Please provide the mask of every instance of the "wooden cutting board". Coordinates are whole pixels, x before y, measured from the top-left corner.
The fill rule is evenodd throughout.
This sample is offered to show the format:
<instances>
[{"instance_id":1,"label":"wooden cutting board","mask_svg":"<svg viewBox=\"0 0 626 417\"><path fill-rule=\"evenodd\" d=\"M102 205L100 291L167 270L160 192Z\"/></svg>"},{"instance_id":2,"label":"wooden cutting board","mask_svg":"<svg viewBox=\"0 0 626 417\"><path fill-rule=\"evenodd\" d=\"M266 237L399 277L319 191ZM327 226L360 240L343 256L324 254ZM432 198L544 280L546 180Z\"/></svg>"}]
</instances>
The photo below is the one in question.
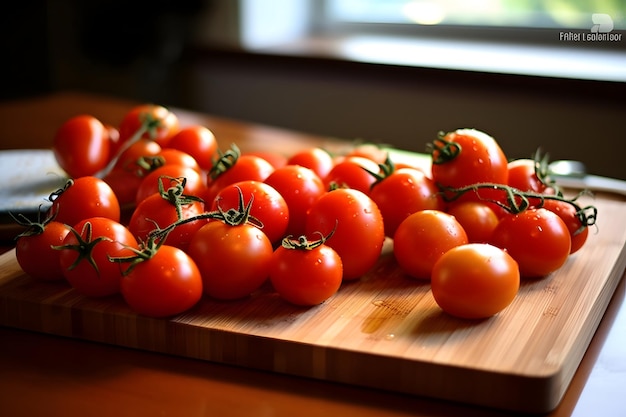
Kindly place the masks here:
<instances>
[{"instance_id":1,"label":"wooden cutting board","mask_svg":"<svg viewBox=\"0 0 626 417\"><path fill-rule=\"evenodd\" d=\"M186 314L167 320L141 317L130 311L119 296L95 300L78 295L64 283L41 283L23 274L12 251L0 256L0 324L40 332L282 373L525 412L545 412L554 408L561 399L576 370L626 266L626 202L618 197L601 194L593 202L599 210L597 229L592 229L587 245L569 259L565 266L549 277L523 282L519 295L511 305L497 316L482 321L463 321L447 316L435 304L428 285L404 276L393 259L390 241L376 268L360 280L343 285L338 294L320 306L304 309L287 305L266 287L249 299L233 302L218 302L206 299Z\"/></svg>"}]
</instances>

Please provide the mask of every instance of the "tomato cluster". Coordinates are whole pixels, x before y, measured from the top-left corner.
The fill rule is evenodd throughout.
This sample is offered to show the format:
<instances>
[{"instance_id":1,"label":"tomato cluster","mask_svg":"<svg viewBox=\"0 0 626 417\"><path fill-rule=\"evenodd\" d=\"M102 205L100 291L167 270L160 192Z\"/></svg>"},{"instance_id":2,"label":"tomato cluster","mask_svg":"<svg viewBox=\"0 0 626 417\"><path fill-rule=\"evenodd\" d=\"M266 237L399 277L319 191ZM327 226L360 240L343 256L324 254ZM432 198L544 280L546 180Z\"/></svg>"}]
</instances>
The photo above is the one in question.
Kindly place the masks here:
<instances>
[{"instance_id":1,"label":"tomato cluster","mask_svg":"<svg viewBox=\"0 0 626 417\"><path fill-rule=\"evenodd\" d=\"M144 105L131 109L116 128L85 115L68 120L59 130L52 145L58 162L71 178L65 187L49 196L52 203L42 222L22 222L29 226L17 241L17 258L24 271L36 278L66 280L78 291L92 298L120 294L132 309L147 316L168 317L193 308L203 296L219 300L244 299L266 285L289 303L305 306L318 305L334 295L345 281L356 280L369 272L380 258L385 240L392 240L396 262L408 276L429 281L436 304L452 315L468 318L490 317L509 305L517 293L521 277L542 277L556 270L586 242L587 228L595 217L564 196L544 178L538 161L509 163L495 140L483 132L466 129L440 135L432 144L432 172L393 159L386 150L370 145L359 145L337 156L316 147L290 155L242 153L235 145L221 151L214 135L206 126L180 126L176 115L160 105Z\"/></svg>"}]
</instances>

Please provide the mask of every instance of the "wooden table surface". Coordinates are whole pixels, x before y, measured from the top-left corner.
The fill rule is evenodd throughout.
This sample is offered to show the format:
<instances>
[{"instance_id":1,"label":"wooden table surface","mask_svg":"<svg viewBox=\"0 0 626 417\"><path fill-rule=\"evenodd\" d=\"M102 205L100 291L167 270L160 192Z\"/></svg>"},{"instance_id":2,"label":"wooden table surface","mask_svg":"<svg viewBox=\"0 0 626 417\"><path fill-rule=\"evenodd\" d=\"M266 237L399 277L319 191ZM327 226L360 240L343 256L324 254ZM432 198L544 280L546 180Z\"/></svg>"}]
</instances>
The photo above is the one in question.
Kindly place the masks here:
<instances>
[{"instance_id":1,"label":"wooden table surface","mask_svg":"<svg viewBox=\"0 0 626 417\"><path fill-rule=\"evenodd\" d=\"M319 415L404 416L503 416L503 412L428 399L244 369L212 363L0 327L0 416L144 415L183 416L226 415L241 416L315 416ZM625 282L623 278L561 404L549 416L620 416L626 411L626 400L622 392L626 382L626 331ZM87 112L115 125L135 102L75 93L64 93L0 104L0 149L48 148L55 130L67 117ZM248 150L291 150L320 143L340 146L330 139L176 110L183 124L203 123L213 130L223 146L233 142Z\"/></svg>"}]
</instances>

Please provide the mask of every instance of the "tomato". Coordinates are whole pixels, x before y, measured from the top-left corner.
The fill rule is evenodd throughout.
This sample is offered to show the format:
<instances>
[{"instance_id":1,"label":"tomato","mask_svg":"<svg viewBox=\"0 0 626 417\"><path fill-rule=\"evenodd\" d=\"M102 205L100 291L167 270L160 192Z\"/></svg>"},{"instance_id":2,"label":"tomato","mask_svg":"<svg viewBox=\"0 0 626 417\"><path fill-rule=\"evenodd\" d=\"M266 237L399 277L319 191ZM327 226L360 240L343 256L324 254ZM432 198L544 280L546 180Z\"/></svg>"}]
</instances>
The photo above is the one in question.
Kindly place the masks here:
<instances>
[{"instance_id":1,"label":"tomato","mask_svg":"<svg viewBox=\"0 0 626 417\"><path fill-rule=\"evenodd\" d=\"M115 167L123 169L135 173L133 172L145 173L147 169L144 159L148 157L153 157L157 155L162 151L162 147L157 142L147 139L143 139L134 143L123 152L120 155Z\"/></svg>"},{"instance_id":2,"label":"tomato","mask_svg":"<svg viewBox=\"0 0 626 417\"><path fill-rule=\"evenodd\" d=\"M369 191L369 195L379 208L383 216L386 236L393 237L397 228L402 221L411 214L421 210L443 210L444 204L437 187L434 182L421 171L413 168L401 168L390 173L374 183Z\"/></svg>"},{"instance_id":3,"label":"tomato","mask_svg":"<svg viewBox=\"0 0 626 417\"><path fill-rule=\"evenodd\" d=\"M440 187L457 189L480 183L508 184L508 162L504 153L496 141L492 137L481 131L473 129L459 129L454 132L448 133L433 142L432 161L432 178ZM500 201L503 197L503 191L485 188L467 193L460 197L460 201L467 200L491 200ZM499 214L500 209L494 204L493 209Z\"/></svg>"},{"instance_id":4,"label":"tomato","mask_svg":"<svg viewBox=\"0 0 626 417\"><path fill-rule=\"evenodd\" d=\"M102 123L94 117L89 115L79 115L68 120L61 125L54 136L52 148L56 160L61 168L72 178L94 175L108 164L111 154L111 144L108 131Z\"/></svg>"},{"instance_id":5,"label":"tomato","mask_svg":"<svg viewBox=\"0 0 626 417\"><path fill-rule=\"evenodd\" d=\"M110 261L108 257L120 257L131 256L135 253L129 248L137 248L137 241L126 227L115 221L101 217L92 217L81 221L74 225L63 241L62 245L54 247L60 250L59 260L64 276L77 292L90 297L102 297L119 293L122 276L124 269L119 265Z\"/></svg>"},{"instance_id":6,"label":"tomato","mask_svg":"<svg viewBox=\"0 0 626 417\"><path fill-rule=\"evenodd\" d=\"M207 178L207 191L204 197L205 201L212 201L222 188L237 182L250 180L255 181L262 182L274 171L274 167L266 160L256 155L241 155L236 147L228 151L215 163Z\"/></svg>"},{"instance_id":7,"label":"tomato","mask_svg":"<svg viewBox=\"0 0 626 417\"><path fill-rule=\"evenodd\" d=\"M292 304L303 306L312 306L320 304L335 294L341 286L343 273L341 258L333 249L325 245L323 239L313 242L308 242L305 238L295 242L288 239L283 241L283 245L277 248L272 257L269 278L274 288L281 297Z\"/></svg>"},{"instance_id":8,"label":"tomato","mask_svg":"<svg viewBox=\"0 0 626 417\"><path fill-rule=\"evenodd\" d=\"M570 253L571 245L570 234L567 227L558 215L544 208L528 209L518 214L506 216L500 219L489 243L506 250L519 264L520 273L522 277L543 277L560 268L566 261Z\"/></svg>"},{"instance_id":9,"label":"tomato","mask_svg":"<svg viewBox=\"0 0 626 417\"><path fill-rule=\"evenodd\" d=\"M213 159L217 152L218 146L214 133L206 127L201 125L193 125L184 127L170 139L167 145L170 148L177 149L186 153L193 157L197 162L200 168L204 170L210 170L213 164Z\"/></svg>"},{"instance_id":10,"label":"tomato","mask_svg":"<svg viewBox=\"0 0 626 417\"><path fill-rule=\"evenodd\" d=\"M243 154L246 155L251 155L259 157L265 160L271 164L275 169L287 165L287 157L281 154L276 152L262 151L248 151Z\"/></svg>"},{"instance_id":11,"label":"tomato","mask_svg":"<svg viewBox=\"0 0 626 417\"><path fill-rule=\"evenodd\" d=\"M305 228L307 237L312 237L320 234L327 236L334 230L334 234L324 243L334 249L340 256L343 266L343 280L353 280L359 278L372 268L380 256L385 238L383 218L378 208L372 199L363 192L353 189L336 189L322 195L311 207L307 216Z\"/></svg>"},{"instance_id":12,"label":"tomato","mask_svg":"<svg viewBox=\"0 0 626 417\"><path fill-rule=\"evenodd\" d=\"M118 127L120 139L119 140L120 146L129 140L134 139L133 137L143 126L147 126L147 130L140 137L150 139L155 141L162 147L166 146L171 137L179 131L180 127L178 117L172 112L163 106L152 104L143 104L134 107L127 113L124 116Z\"/></svg>"},{"instance_id":13,"label":"tomato","mask_svg":"<svg viewBox=\"0 0 626 417\"><path fill-rule=\"evenodd\" d=\"M422 210L408 216L398 227L394 236L394 255L398 263L407 275L420 279L430 279L433 266L438 259L446 252L454 247L469 243L467 235L460 223L452 216L444 212L433 210Z\"/></svg>"},{"instance_id":14,"label":"tomato","mask_svg":"<svg viewBox=\"0 0 626 417\"><path fill-rule=\"evenodd\" d=\"M137 205L143 200L151 195L159 192L159 181L165 190L172 186L171 179L183 178L186 180L184 188L184 193L193 196L202 196L205 192L205 187L203 176L199 172L192 168L180 165L172 165L166 164L149 173L142 181L137 190L135 201Z\"/></svg>"},{"instance_id":15,"label":"tomato","mask_svg":"<svg viewBox=\"0 0 626 417\"><path fill-rule=\"evenodd\" d=\"M508 163L508 185L522 191L528 191L538 193L548 193L552 194L552 189L547 186L537 175L535 166L536 162L532 159L518 159Z\"/></svg>"},{"instance_id":16,"label":"tomato","mask_svg":"<svg viewBox=\"0 0 626 417\"><path fill-rule=\"evenodd\" d=\"M367 158L356 156L347 157L336 163L328 174L323 178L326 188L329 189L334 186L339 187L345 187L355 189L367 194L369 193L370 188L377 179L369 172L378 173L380 168L377 163Z\"/></svg>"},{"instance_id":17,"label":"tomato","mask_svg":"<svg viewBox=\"0 0 626 417\"><path fill-rule=\"evenodd\" d=\"M70 180L63 189L57 191L50 196L52 203L49 213L55 213L55 220L69 225L73 225L86 218L95 217L105 217L118 222L120 221L121 211L119 201L113 190L104 180L95 177L87 176Z\"/></svg>"},{"instance_id":18,"label":"tomato","mask_svg":"<svg viewBox=\"0 0 626 417\"><path fill-rule=\"evenodd\" d=\"M249 214L261 222L260 228L267 236L272 244L280 242L285 235L289 223L290 213L287 203L280 193L270 185L262 182L254 181L241 181L225 187L217 195L212 204L211 210L218 210L226 211L239 208L240 201L241 197L245 206L251 203Z\"/></svg>"},{"instance_id":19,"label":"tomato","mask_svg":"<svg viewBox=\"0 0 626 417\"><path fill-rule=\"evenodd\" d=\"M365 158L373 161L377 164L384 164L388 157L388 152L379 145L374 143L362 143L357 145L346 153L345 156L349 157L356 156Z\"/></svg>"},{"instance_id":20,"label":"tomato","mask_svg":"<svg viewBox=\"0 0 626 417\"><path fill-rule=\"evenodd\" d=\"M326 192L326 188L323 182L313 170L299 165L287 165L278 168L266 178L265 183L271 186L281 194L286 202L289 212L289 223L285 234L290 235L299 236L305 233L306 216L309 210L316 200Z\"/></svg>"},{"instance_id":21,"label":"tomato","mask_svg":"<svg viewBox=\"0 0 626 417\"><path fill-rule=\"evenodd\" d=\"M158 229L162 230L180 220L188 219L204 213L204 202L196 201L183 197L182 188L178 191L173 193L155 193L142 200L137 206L133 212L128 224L129 231L140 241L146 241L150 233ZM165 244L176 247L183 250L187 249L194 233L207 222L206 218L179 224L166 234Z\"/></svg>"},{"instance_id":22,"label":"tomato","mask_svg":"<svg viewBox=\"0 0 626 417\"><path fill-rule=\"evenodd\" d=\"M570 234L571 241L570 254L574 253L581 249L587 240L589 231L587 224L582 222L579 216L577 208L573 205L567 202L553 199L546 199L543 204L544 208L557 214L565 224Z\"/></svg>"},{"instance_id":23,"label":"tomato","mask_svg":"<svg viewBox=\"0 0 626 417\"><path fill-rule=\"evenodd\" d=\"M287 165L299 165L311 169L322 179L326 177L334 165L333 158L326 150L318 147L311 147L295 153L287 159Z\"/></svg>"},{"instance_id":24,"label":"tomato","mask_svg":"<svg viewBox=\"0 0 626 417\"><path fill-rule=\"evenodd\" d=\"M448 314L465 319L481 319L490 317L500 312L510 305L518 293L520 282L520 273L516 262L508 253L494 246L488 244L474 243L455 247L443 254L433 266L431 282L431 292L437 304Z\"/></svg>"},{"instance_id":25,"label":"tomato","mask_svg":"<svg viewBox=\"0 0 626 417\"><path fill-rule=\"evenodd\" d=\"M203 294L202 279L198 268L193 260L181 249L167 245L162 245L147 259L143 260L132 267L122 279L120 291L125 301L131 309L142 315L159 318L172 316L187 311L199 302Z\"/></svg>"},{"instance_id":26,"label":"tomato","mask_svg":"<svg viewBox=\"0 0 626 417\"><path fill-rule=\"evenodd\" d=\"M190 154L181 150L173 148L163 148L156 156L162 157L164 162L162 163L165 165L176 165L185 166L191 168L200 173L201 169L199 164L197 160Z\"/></svg>"},{"instance_id":27,"label":"tomato","mask_svg":"<svg viewBox=\"0 0 626 417\"><path fill-rule=\"evenodd\" d=\"M499 221L498 217L491 206L482 202L470 201L463 201L465 202L454 203L448 208L447 213L454 216L464 229L468 237L469 243L485 243L489 241L493 232Z\"/></svg>"},{"instance_id":28,"label":"tomato","mask_svg":"<svg viewBox=\"0 0 626 417\"><path fill-rule=\"evenodd\" d=\"M113 168L103 179L111 188L116 196L120 205L120 209L123 211L130 207L134 207L137 191L143 180L143 177L137 172L133 172L120 168Z\"/></svg>"},{"instance_id":29,"label":"tomato","mask_svg":"<svg viewBox=\"0 0 626 417\"><path fill-rule=\"evenodd\" d=\"M52 246L61 245L69 231L69 227L62 223L55 221L45 221L43 222L28 222L28 224L20 223L29 226L26 231L18 235L15 249L17 262L25 273L34 278L47 281L60 280L65 279L59 261L59 251L52 248Z\"/></svg>"},{"instance_id":30,"label":"tomato","mask_svg":"<svg viewBox=\"0 0 626 417\"><path fill-rule=\"evenodd\" d=\"M204 293L209 296L217 299L226 300L240 299L248 296L259 289L268 279L273 249L271 242L261 230L248 223L236 225L231 225L219 220L213 220L204 225L194 234L188 249L188 253L196 263L201 273Z\"/></svg>"}]
</instances>

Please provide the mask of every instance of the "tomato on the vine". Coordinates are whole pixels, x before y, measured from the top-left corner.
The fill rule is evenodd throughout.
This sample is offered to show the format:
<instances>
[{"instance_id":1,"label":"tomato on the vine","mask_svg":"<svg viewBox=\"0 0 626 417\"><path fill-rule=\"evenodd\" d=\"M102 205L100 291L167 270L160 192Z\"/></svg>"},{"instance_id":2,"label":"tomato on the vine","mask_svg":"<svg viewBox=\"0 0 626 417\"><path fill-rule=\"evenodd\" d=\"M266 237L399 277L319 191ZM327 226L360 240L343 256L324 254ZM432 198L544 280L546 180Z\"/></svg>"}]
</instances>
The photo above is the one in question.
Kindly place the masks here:
<instances>
[{"instance_id":1,"label":"tomato on the vine","mask_svg":"<svg viewBox=\"0 0 626 417\"><path fill-rule=\"evenodd\" d=\"M225 187L218 193L212 203L211 211L219 210L226 211L233 209L240 209L240 204L243 200L244 207L249 205L249 215L256 219L260 222L259 227L267 236L272 244L276 244L281 241L285 234L289 223L290 215L290 211L286 201L280 193L270 185L263 182L249 180L235 183Z\"/></svg>"},{"instance_id":2,"label":"tomato on the vine","mask_svg":"<svg viewBox=\"0 0 626 417\"><path fill-rule=\"evenodd\" d=\"M209 171L213 164L213 159L217 152L218 146L214 133L207 127L200 125L192 125L181 128L169 141L167 146L185 152L194 158L201 169Z\"/></svg>"},{"instance_id":3,"label":"tomato on the vine","mask_svg":"<svg viewBox=\"0 0 626 417\"><path fill-rule=\"evenodd\" d=\"M299 236L305 233L305 226L307 213L316 200L327 191L323 182L313 170L299 165L286 165L278 168L266 178L265 183L271 186L281 194L286 202L289 210L289 223L285 234L290 235Z\"/></svg>"},{"instance_id":4,"label":"tomato on the vine","mask_svg":"<svg viewBox=\"0 0 626 417\"><path fill-rule=\"evenodd\" d=\"M373 183L369 195L379 208L383 217L386 236L393 237L397 228L402 221L411 214L421 210L443 210L444 206L443 200L435 183L420 170L413 168L406 168L394 169L392 165L382 165L386 173Z\"/></svg>"},{"instance_id":5,"label":"tomato on the vine","mask_svg":"<svg viewBox=\"0 0 626 417\"><path fill-rule=\"evenodd\" d=\"M394 255L399 265L407 275L420 279L430 279L433 266L438 259L446 252L454 247L469 243L467 234L459 222L452 216L444 212L436 210L422 210L409 215L398 227L394 235L394 245L393 249Z\"/></svg>"},{"instance_id":6,"label":"tomato on the vine","mask_svg":"<svg viewBox=\"0 0 626 417\"><path fill-rule=\"evenodd\" d=\"M90 115L79 115L68 120L61 125L54 136L52 148L56 160L61 168L72 178L94 175L108 164L111 154L111 142L109 138L109 132L98 119Z\"/></svg>"},{"instance_id":7,"label":"tomato on the vine","mask_svg":"<svg viewBox=\"0 0 626 417\"><path fill-rule=\"evenodd\" d=\"M137 205L143 200L151 195L159 193L160 185L166 190L172 186L172 181L176 182L179 179L185 178L184 191L185 194L193 196L202 196L205 192L206 186L202 175L194 169L183 165L170 165L166 164L152 171L146 176L143 179L137 190L135 201Z\"/></svg>"},{"instance_id":8,"label":"tomato on the vine","mask_svg":"<svg viewBox=\"0 0 626 417\"><path fill-rule=\"evenodd\" d=\"M318 147L312 147L297 152L289 157L287 160L287 165L299 165L311 169L322 179L326 177L334 165L333 157L330 153L323 149Z\"/></svg>"},{"instance_id":9,"label":"tomato on the vine","mask_svg":"<svg viewBox=\"0 0 626 417\"><path fill-rule=\"evenodd\" d=\"M553 190L543 181L540 178L537 174L538 167L536 165L539 163L532 159L517 159L508 163L508 185L522 191L528 191L538 193L546 193L553 194Z\"/></svg>"},{"instance_id":10,"label":"tomato on the vine","mask_svg":"<svg viewBox=\"0 0 626 417\"><path fill-rule=\"evenodd\" d=\"M63 271L59 261L59 251L54 249L53 246L61 245L63 241L69 232L69 226L49 218L40 222L25 221L25 217L19 217L18 222L28 228L18 236L15 249L17 262L25 273L34 278L48 281L64 279Z\"/></svg>"},{"instance_id":11,"label":"tomato on the vine","mask_svg":"<svg viewBox=\"0 0 626 417\"><path fill-rule=\"evenodd\" d=\"M196 263L201 273L203 284L203 290L205 294L216 299L229 300L244 298L256 291L267 281L273 250L271 242L263 231L249 223L232 225L220 220L212 220L200 228L193 236L187 252Z\"/></svg>"},{"instance_id":12,"label":"tomato on the vine","mask_svg":"<svg viewBox=\"0 0 626 417\"><path fill-rule=\"evenodd\" d=\"M149 128L140 136L143 138L150 139L156 141L160 146L164 147L175 133L177 133L180 128L179 120L176 114L172 112L164 106L152 104L143 104L134 107L125 114L118 127L119 133L119 146L122 146L125 142L129 140L143 127L149 124Z\"/></svg>"},{"instance_id":13,"label":"tomato on the vine","mask_svg":"<svg viewBox=\"0 0 626 417\"><path fill-rule=\"evenodd\" d=\"M269 275L270 281L277 292L282 298L293 304L303 306L312 306L320 304L335 294L341 286L343 273L341 258L332 248L324 244L325 238L314 241L309 241L303 236L298 239L285 238L282 245L276 249L273 255Z\"/></svg>"},{"instance_id":14,"label":"tomato on the vine","mask_svg":"<svg viewBox=\"0 0 626 417\"><path fill-rule=\"evenodd\" d=\"M199 302L203 294L202 281L199 269L189 255L179 248L167 245L158 245L160 246L145 250L136 257L139 261L130 267L121 279L120 291L125 301L133 311L146 316L160 318L173 316L187 311Z\"/></svg>"},{"instance_id":15,"label":"tomato on the vine","mask_svg":"<svg viewBox=\"0 0 626 417\"><path fill-rule=\"evenodd\" d=\"M499 221L498 217L490 205L483 202L475 201L464 201L462 202L453 203L447 208L447 213L453 216L461 225L467 234L469 243L485 243L489 241Z\"/></svg>"},{"instance_id":16,"label":"tomato on the vine","mask_svg":"<svg viewBox=\"0 0 626 417\"><path fill-rule=\"evenodd\" d=\"M569 257L571 246L570 232L561 218L556 214L544 208L533 209L531 208L516 214L507 215L500 219L489 243L506 250L519 264L520 273L522 277L543 277L560 268Z\"/></svg>"},{"instance_id":17,"label":"tomato on the vine","mask_svg":"<svg viewBox=\"0 0 626 417\"><path fill-rule=\"evenodd\" d=\"M52 203L49 212L54 213L56 221L67 224L71 226L86 218L95 217L105 217L118 222L120 221L121 211L119 201L113 190L104 180L90 176L76 178L73 180L69 180L64 188L57 191L50 196Z\"/></svg>"},{"instance_id":18,"label":"tomato on the vine","mask_svg":"<svg viewBox=\"0 0 626 417\"><path fill-rule=\"evenodd\" d=\"M518 293L520 282L520 275L517 263L506 251L488 244L474 243L454 247L442 255L433 266L431 282L431 292L437 304L448 314L465 319L482 319L490 317L500 312L510 305Z\"/></svg>"},{"instance_id":19,"label":"tomato on the vine","mask_svg":"<svg viewBox=\"0 0 626 417\"><path fill-rule=\"evenodd\" d=\"M92 217L74 224L60 246L54 246L60 251L59 260L64 276L77 292L90 297L101 297L120 293L120 284L124 270L121 266L110 261L110 257L124 257L133 255L132 248L137 248L137 241L127 228L121 224L108 218L98 217Z\"/></svg>"},{"instance_id":20,"label":"tomato on the vine","mask_svg":"<svg viewBox=\"0 0 626 417\"><path fill-rule=\"evenodd\" d=\"M383 217L375 202L363 192L353 189L340 188L328 192L323 195L312 205L307 216L305 228L307 237L312 237L320 233L326 237L334 230L334 234L324 243L336 251L342 259L344 280L351 280L359 278L371 269L378 260L381 254L385 238Z\"/></svg>"},{"instance_id":21,"label":"tomato on the vine","mask_svg":"<svg viewBox=\"0 0 626 417\"><path fill-rule=\"evenodd\" d=\"M378 173L379 168L378 164L370 159L358 156L351 156L344 158L335 164L331 170L323 179L325 185L327 189L334 187L349 188L356 189L368 195L370 188L376 179L370 172Z\"/></svg>"},{"instance_id":22,"label":"tomato on the vine","mask_svg":"<svg viewBox=\"0 0 626 417\"><path fill-rule=\"evenodd\" d=\"M191 168L200 173L201 173L201 169L199 164L197 160L190 154L182 150L174 148L166 147L161 150L156 156L163 158L162 165L176 165L185 166Z\"/></svg>"},{"instance_id":23,"label":"tomato on the vine","mask_svg":"<svg viewBox=\"0 0 626 417\"><path fill-rule=\"evenodd\" d=\"M553 212L559 216L566 226L570 234L571 241L570 254L573 254L583 247L588 237L589 230L586 222L581 221L581 215L575 206L568 202L555 199L545 199L542 207Z\"/></svg>"}]
</instances>

